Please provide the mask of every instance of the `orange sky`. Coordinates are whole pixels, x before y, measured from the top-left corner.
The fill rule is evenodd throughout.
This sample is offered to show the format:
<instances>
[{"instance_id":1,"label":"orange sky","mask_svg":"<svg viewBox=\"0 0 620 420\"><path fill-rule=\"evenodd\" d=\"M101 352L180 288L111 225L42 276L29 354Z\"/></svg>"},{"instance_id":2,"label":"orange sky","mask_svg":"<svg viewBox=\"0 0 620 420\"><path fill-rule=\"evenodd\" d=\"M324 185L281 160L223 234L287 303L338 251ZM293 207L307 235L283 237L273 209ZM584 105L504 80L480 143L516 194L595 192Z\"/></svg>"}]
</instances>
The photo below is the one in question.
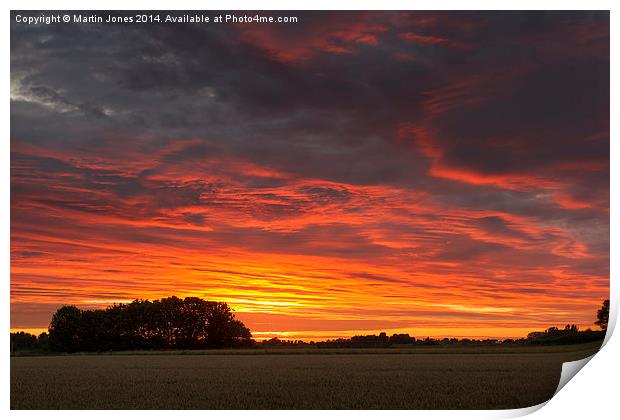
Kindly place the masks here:
<instances>
[{"instance_id":1,"label":"orange sky","mask_svg":"<svg viewBox=\"0 0 620 420\"><path fill-rule=\"evenodd\" d=\"M64 303L90 308L143 298L195 296L228 302L257 338L332 338L360 333L405 332L418 336L521 337L531 331L568 323L590 328L609 287L609 191L608 80L599 78L608 64L608 33L579 16L555 18L526 30L516 23L498 33L498 41L539 43L541 57L531 58L526 47L508 58L487 40L506 16L380 14L380 24L368 24L365 16L334 12L324 20L309 19L291 32L292 43L274 27L233 28L196 34L206 42L192 60L177 48L187 42L182 31L142 32L130 42L121 33L106 32L107 44L88 33L78 47L75 34L29 32L12 34L11 167L11 329L45 329L54 310ZM159 46L145 62L123 61L125 49L144 47L151 41ZM110 48L105 65L84 68L89 59L96 62L100 49ZM66 50L63 62L52 58L58 45ZM57 47L32 40L49 35ZM248 54L227 55L231 44ZM484 59L462 62L475 51ZM221 60L212 68L211 52ZM578 92L564 94L566 83ZM545 115L535 108L544 101Z\"/></svg>"}]
</instances>

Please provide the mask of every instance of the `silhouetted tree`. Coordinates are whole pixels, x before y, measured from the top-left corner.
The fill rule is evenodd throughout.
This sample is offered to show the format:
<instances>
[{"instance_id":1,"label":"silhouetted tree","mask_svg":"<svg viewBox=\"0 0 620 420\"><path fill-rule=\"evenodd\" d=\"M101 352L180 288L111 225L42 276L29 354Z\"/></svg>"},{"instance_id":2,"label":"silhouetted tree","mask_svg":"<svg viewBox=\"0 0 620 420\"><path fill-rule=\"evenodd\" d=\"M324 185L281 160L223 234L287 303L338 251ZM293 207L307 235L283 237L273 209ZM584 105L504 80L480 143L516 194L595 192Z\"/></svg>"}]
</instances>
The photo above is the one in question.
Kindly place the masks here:
<instances>
[{"instance_id":1,"label":"silhouetted tree","mask_svg":"<svg viewBox=\"0 0 620 420\"><path fill-rule=\"evenodd\" d=\"M30 350L35 349L38 344L36 335L21 331L14 333L10 333L11 351Z\"/></svg>"},{"instance_id":2,"label":"silhouetted tree","mask_svg":"<svg viewBox=\"0 0 620 420\"><path fill-rule=\"evenodd\" d=\"M38 347L43 350L48 350L49 348L49 337L48 333L44 332L42 332L38 337L37 339L38 343Z\"/></svg>"},{"instance_id":3,"label":"silhouetted tree","mask_svg":"<svg viewBox=\"0 0 620 420\"><path fill-rule=\"evenodd\" d=\"M231 337L231 333L235 334L238 333L239 325L230 325L234 318L234 317L230 309L226 303L218 302L211 302L207 310L207 317L206 340L209 347L219 348L230 345Z\"/></svg>"},{"instance_id":4,"label":"silhouetted tree","mask_svg":"<svg viewBox=\"0 0 620 420\"><path fill-rule=\"evenodd\" d=\"M21 332L10 333L11 353L26 351L28 352L33 351L44 351L48 350L48 334L44 332L39 335L38 337L30 333L19 331Z\"/></svg>"},{"instance_id":5,"label":"silhouetted tree","mask_svg":"<svg viewBox=\"0 0 620 420\"><path fill-rule=\"evenodd\" d=\"M128 304L115 304L105 309L91 310L80 310L73 306L62 307L54 314L50 328L50 348L55 351L97 351L143 349L191 349L247 346L253 344L250 331L243 323L235 319L234 315L226 303L206 301L197 297L180 298L173 296L164 299L151 301L137 299Z\"/></svg>"},{"instance_id":6,"label":"silhouetted tree","mask_svg":"<svg viewBox=\"0 0 620 420\"><path fill-rule=\"evenodd\" d=\"M389 338L390 344L411 344L415 343L415 338L409 336L411 335L408 334L394 334Z\"/></svg>"},{"instance_id":7,"label":"silhouetted tree","mask_svg":"<svg viewBox=\"0 0 620 420\"><path fill-rule=\"evenodd\" d=\"M62 306L53 316L49 328L49 339L50 349L54 351L67 352L75 352L80 350L82 344L80 340L80 331L82 327L82 311L78 308L74 306Z\"/></svg>"},{"instance_id":8,"label":"silhouetted tree","mask_svg":"<svg viewBox=\"0 0 620 420\"><path fill-rule=\"evenodd\" d=\"M243 347L248 346L252 344L251 332L243 323L238 320L233 319L228 323L227 332L226 346L235 347Z\"/></svg>"},{"instance_id":9,"label":"silhouetted tree","mask_svg":"<svg viewBox=\"0 0 620 420\"><path fill-rule=\"evenodd\" d=\"M609 315L609 306L610 302L609 300L605 300L602 305L602 306L597 312L597 321L594 323L597 325L603 330L606 330L608 325Z\"/></svg>"},{"instance_id":10,"label":"silhouetted tree","mask_svg":"<svg viewBox=\"0 0 620 420\"><path fill-rule=\"evenodd\" d=\"M577 333L579 330L577 325L573 324L567 324L565 327L564 331L567 332L573 333Z\"/></svg>"}]
</instances>

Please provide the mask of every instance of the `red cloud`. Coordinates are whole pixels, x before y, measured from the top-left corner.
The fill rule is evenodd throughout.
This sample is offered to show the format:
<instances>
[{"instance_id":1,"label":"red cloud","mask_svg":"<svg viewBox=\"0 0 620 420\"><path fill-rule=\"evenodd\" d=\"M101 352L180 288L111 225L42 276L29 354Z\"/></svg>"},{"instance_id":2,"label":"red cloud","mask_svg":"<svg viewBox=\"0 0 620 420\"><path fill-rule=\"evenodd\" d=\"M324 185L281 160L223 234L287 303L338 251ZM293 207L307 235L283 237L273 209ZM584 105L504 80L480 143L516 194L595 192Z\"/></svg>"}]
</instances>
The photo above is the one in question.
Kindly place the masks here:
<instances>
[{"instance_id":1,"label":"red cloud","mask_svg":"<svg viewBox=\"0 0 620 420\"><path fill-rule=\"evenodd\" d=\"M464 48L465 45L463 43L447 39L443 37L428 35L422 35L412 32L404 32L399 35L400 38L407 42L422 45L437 45L444 46L452 48Z\"/></svg>"},{"instance_id":2,"label":"red cloud","mask_svg":"<svg viewBox=\"0 0 620 420\"><path fill-rule=\"evenodd\" d=\"M259 49L268 53L271 58L286 63L300 63L311 59L320 53L341 54L352 54L356 52L360 45L376 46L380 44L380 36L389 30L387 25L367 23L361 16L359 21L333 21L327 30L324 26L309 26L304 33L290 37L275 27L239 26L239 37L242 42L252 45Z\"/></svg>"}]
</instances>

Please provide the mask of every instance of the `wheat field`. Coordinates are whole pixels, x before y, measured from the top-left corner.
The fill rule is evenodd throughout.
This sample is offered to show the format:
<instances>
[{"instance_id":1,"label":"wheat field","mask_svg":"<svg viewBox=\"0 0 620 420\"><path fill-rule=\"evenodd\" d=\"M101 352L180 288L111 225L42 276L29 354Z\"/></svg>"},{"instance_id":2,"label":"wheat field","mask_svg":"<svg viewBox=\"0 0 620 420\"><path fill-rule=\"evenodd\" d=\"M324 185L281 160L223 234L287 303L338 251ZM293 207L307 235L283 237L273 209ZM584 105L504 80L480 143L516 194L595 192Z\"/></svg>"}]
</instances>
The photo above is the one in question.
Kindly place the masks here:
<instances>
[{"instance_id":1,"label":"wheat field","mask_svg":"<svg viewBox=\"0 0 620 420\"><path fill-rule=\"evenodd\" d=\"M277 351L267 354L248 351L228 352L111 354L17 357L11 357L11 409L494 409L527 407L546 401L554 394L560 375L562 362L580 359L594 353L601 344L531 348L508 351L493 347L480 350L452 348L415 349L411 351L400 349L370 352L341 350L337 351Z\"/></svg>"}]
</instances>

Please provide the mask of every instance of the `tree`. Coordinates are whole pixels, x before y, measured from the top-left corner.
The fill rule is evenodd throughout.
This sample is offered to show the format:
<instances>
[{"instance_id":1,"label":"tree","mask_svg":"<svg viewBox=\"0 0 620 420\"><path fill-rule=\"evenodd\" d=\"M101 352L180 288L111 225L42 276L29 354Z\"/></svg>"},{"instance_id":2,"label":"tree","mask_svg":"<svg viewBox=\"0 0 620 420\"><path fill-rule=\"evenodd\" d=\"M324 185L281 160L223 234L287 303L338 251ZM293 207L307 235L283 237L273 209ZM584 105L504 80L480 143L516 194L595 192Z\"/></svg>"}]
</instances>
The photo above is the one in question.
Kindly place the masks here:
<instances>
[{"instance_id":1,"label":"tree","mask_svg":"<svg viewBox=\"0 0 620 420\"><path fill-rule=\"evenodd\" d=\"M16 333L10 333L11 351L31 350L37 347L37 337L32 334L25 332L21 331Z\"/></svg>"},{"instance_id":2,"label":"tree","mask_svg":"<svg viewBox=\"0 0 620 420\"><path fill-rule=\"evenodd\" d=\"M567 324L565 327L564 331L570 333L577 333L579 330L577 325L573 324Z\"/></svg>"},{"instance_id":3,"label":"tree","mask_svg":"<svg viewBox=\"0 0 620 420\"><path fill-rule=\"evenodd\" d=\"M40 333L37 339L39 348L44 350L48 350L49 346L49 337L48 333L44 332Z\"/></svg>"},{"instance_id":4,"label":"tree","mask_svg":"<svg viewBox=\"0 0 620 420\"><path fill-rule=\"evenodd\" d=\"M237 326L231 325L234 319L232 312L226 303L220 302L209 302L207 311L206 342L208 347L216 348L220 348L231 345L232 338L230 334L232 330L238 329Z\"/></svg>"},{"instance_id":5,"label":"tree","mask_svg":"<svg viewBox=\"0 0 620 420\"><path fill-rule=\"evenodd\" d=\"M64 306L54 314L50 327L49 345L51 350L64 352L89 351L167 349L192 349L248 346L253 344L250 331L241 321L235 319L234 315L226 303L209 301L194 297L180 298L173 296L164 299L151 301L137 299L128 304L113 305L105 309L81 310L73 306Z\"/></svg>"},{"instance_id":6,"label":"tree","mask_svg":"<svg viewBox=\"0 0 620 420\"><path fill-rule=\"evenodd\" d=\"M608 325L609 315L609 306L610 302L608 299L603 302L602 306L597 312L597 321L594 323L597 325L603 330L606 330Z\"/></svg>"},{"instance_id":7,"label":"tree","mask_svg":"<svg viewBox=\"0 0 620 420\"><path fill-rule=\"evenodd\" d=\"M227 338L226 345L232 347L243 347L248 346L252 344L252 338L250 330L240 321L232 318L228 325Z\"/></svg>"},{"instance_id":8,"label":"tree","mask_svg":"<svg viewBox=\"0 0 620 420\"><path fill-rule=\"evenodd\" d=\"M82 321L82 311L75 306L63 306L56 311L52 318L49 328L49 341L50 349L54 351L67 352L75 352L81 350L82 344L80 341L80 332Z\"/></svg>"}]
</instances>

